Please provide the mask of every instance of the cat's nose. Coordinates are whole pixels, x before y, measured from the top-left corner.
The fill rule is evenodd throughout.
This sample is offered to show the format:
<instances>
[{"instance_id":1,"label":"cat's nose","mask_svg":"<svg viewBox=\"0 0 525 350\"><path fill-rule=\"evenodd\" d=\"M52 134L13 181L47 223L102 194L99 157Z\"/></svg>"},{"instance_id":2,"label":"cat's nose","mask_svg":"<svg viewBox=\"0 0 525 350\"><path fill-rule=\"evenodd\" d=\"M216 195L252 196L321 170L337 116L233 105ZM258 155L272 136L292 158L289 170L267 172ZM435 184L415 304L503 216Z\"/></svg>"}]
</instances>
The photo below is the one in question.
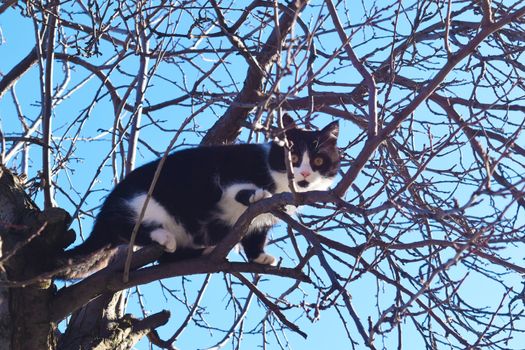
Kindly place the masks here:
<instances>
[{"instance_id":1,"label":"cat's nose","mask_svg":"<svg viewBox=\"0 0 525 350\"><path fill-rule=\"evenodd\" d=\"M311 172L307 170L304 170L300 172L301 175L305 178L306 178L311 175Z\"/></svg>"}]
</instances>

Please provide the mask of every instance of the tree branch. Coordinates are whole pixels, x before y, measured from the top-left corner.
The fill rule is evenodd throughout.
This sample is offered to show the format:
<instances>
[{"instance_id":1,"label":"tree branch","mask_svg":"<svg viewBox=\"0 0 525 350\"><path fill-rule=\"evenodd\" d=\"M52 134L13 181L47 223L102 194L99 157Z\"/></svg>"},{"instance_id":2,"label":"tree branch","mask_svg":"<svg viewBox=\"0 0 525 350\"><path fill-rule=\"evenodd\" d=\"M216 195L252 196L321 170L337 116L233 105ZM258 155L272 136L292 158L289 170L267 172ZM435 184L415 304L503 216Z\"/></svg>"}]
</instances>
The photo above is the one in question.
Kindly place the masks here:
<instances>
[{"instance_id":1,"label":"tree branch","mask_svg":"<svg viewBox=\"0 0 525 350\"><path fill-rule=\"evenodd\" d=\"M366 142L363 148L353 163L352 167L345 174L342 179L335 188L335 192L341 197L353 183L371 156L376 150L378 146L392 134L410 114L412 114L419 105L426 100L445 79L456 65L469 55L476 51L479 44L492 34L508 24L520 18L525 15L525 6L485 27L467 44L461 49L450 57L448 61L432 80L419 90L415 98L402 110L394 115L391 121L378 133L377 137L369 138Z\"/></svg>"},{"instance_id":2,"label":"tree branch","mask_svg":"<svg viewBox=\"0 0 525 350\"><path fill-rule=\"evenodd\" d=\"M267 40L255 58L259 65L258 67L250 66L247 72L243 88L238 94L221 118L215 123L202 139L201 145L208 145L226 143L232 143L235 139L240 131L242 122L246 120L247 116L250 111L260 99L261 91L265 78L262 72L267 72L269 68L280 55L280 48L284 39L295 23L295 19L306 5L306 1L301 0L291 2L280 18L279 25L275 27Z\"/></svg>"},{"instance_id":3,"label":"tree branch","mask_svg":"<svg viewBox=\"0 0 525 350\"><path fill-rule=\"evenodd\" d=\"M139 285L166 278L178 276L222 272L230 273L239 272L261 273L297 279L307 283L310 279L300 271L287 268L280 268L252 263L235 263L226 261L218 262L206 256L185 260L173 263L161 264L130 272L128 283L122 282L122 273L124 265L124 261L112 263L109 267L94 274L74 285L61 289L57 294L52 303L52 320L58 322L75 310L81 307L97 296L107 292L115 292ZM162 253L158 247L151 246L143 249L133 255L131 268L135 269L157 260Z\"/></svg>"}]
</instances>

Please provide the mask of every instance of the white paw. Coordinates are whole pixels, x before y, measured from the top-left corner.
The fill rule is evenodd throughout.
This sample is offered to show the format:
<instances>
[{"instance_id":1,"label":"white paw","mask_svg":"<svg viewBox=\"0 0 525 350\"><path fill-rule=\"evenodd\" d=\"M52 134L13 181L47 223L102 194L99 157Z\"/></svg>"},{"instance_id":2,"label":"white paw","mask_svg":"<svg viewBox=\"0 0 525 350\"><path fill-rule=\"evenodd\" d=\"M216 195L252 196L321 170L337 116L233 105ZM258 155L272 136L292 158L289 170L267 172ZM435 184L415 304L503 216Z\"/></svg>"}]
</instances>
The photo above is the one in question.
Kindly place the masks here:
<instances>
[{"instance_id":1,"label":"white paw","mask_svg":"<svg viewBox=\"0 0 525 350\"><path fill-rule=\"evenodd\" d=\"M253 262L266 265L270 265L275 266L276 264L276 259L272 256L268 254L264 253L261 253L257 258L253 260Z\"/></svg>"},{"instance_id":2,"label":"white paw","mask_svg":"<svg viewBox=\"0 0 525 350\"><path fill-rule=\"evenodd\" d=\"M210 246L206 247L202 252L202 255L207 255L211 253L215 248L215 246Z\"/></svg>"},{"instance_id":3,"label":"white paw","mask_svg":"<svg viewBox=\"0 0 525 350\"><path fill-rule=\"evenodd\" d=\"M175 252L175 251L177 247L177 243L174 235L170 232L162 228L160 228L153 230L150 234L150 238L154 241L163 246L165 251L171 253Z\"/></svg>"},{"instance_id":4,"label":"white paw","mask_svg":"<svg viewBox=\"0 0 525 350\"><path fill-rule=\"evenodd\" d=\"M257 189L255 193L254 194L250 196L249 201L250 203L254 203L263 199L271 197L272 195L269 191L262 189Z\"/></svg>"}]
</instances>

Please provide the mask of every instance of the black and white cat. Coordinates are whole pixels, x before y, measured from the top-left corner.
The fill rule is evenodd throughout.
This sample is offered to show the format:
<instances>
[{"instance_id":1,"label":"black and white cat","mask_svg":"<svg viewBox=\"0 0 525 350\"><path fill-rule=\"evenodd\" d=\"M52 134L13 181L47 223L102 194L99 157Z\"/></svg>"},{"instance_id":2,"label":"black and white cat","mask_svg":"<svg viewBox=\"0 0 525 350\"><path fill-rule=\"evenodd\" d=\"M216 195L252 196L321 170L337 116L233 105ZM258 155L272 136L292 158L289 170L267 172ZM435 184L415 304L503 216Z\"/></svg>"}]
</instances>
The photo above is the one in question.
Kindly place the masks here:
<instances>
[{"instance_id":1,"label":"black and white cat","mask_svg":"<svg viewBox=\"0 0 525 350\"><path fill-rule=\"evenodd\" d=\"M161 245L166 252L174 252L179 249L200 249L216 245L230 230L240 216L250 204L278 193L290 192L285 162L285 149L278 141L265 144L242 144L191 148L175 152L168 156L161 172L139 228L135 243L141 246L155 242ZM127 243L145 202L146 196L158 164L158 160L135 169L115 187L105 201L97 218L91 235L84 243L64 253L70 257L89 254L105 246L115 246ZM339 169L340 157L336 143L339 131L338 122L332 122L320 131L305 130L298 128L287 114L283 119L287 130L285 134L290 144L295 186L298 191L327 190ZM264 252L267 232L277 221L271 214L262 214L253 220L241 243L248 260L263 264L275 264L275 258Z\"/></svg>"}]
</instances>

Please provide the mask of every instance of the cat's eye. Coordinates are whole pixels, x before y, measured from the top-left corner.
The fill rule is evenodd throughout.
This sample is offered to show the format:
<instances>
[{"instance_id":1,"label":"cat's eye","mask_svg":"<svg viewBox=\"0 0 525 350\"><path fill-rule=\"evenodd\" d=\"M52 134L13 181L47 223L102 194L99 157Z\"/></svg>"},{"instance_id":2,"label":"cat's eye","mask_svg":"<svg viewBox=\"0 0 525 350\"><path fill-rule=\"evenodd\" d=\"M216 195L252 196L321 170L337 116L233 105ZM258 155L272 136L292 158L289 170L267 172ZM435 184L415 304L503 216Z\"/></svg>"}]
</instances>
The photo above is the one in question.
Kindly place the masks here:
<instances>
[{"instance_id":1,"label":"cat's eye","mask_svg":"<svg viewBox=\"0 0 525 350\"><path fill-rule=\"evenodd\" d=\"M313 164L316 166L320 166L324 164L324 159L321 157L316 157L315 159L314 157Z\"/></svg>"},{"instance_id":2,"label":"cat's eye","mask_svg":"<svg viewBox=\"0 0 525 350\"><path fill-rule=\"evenodd\" d=\"M298 163L299 161L299 157L297 155L293 154L291 156L291 162L294 163Z\"/></svg>"}]
</instances>

